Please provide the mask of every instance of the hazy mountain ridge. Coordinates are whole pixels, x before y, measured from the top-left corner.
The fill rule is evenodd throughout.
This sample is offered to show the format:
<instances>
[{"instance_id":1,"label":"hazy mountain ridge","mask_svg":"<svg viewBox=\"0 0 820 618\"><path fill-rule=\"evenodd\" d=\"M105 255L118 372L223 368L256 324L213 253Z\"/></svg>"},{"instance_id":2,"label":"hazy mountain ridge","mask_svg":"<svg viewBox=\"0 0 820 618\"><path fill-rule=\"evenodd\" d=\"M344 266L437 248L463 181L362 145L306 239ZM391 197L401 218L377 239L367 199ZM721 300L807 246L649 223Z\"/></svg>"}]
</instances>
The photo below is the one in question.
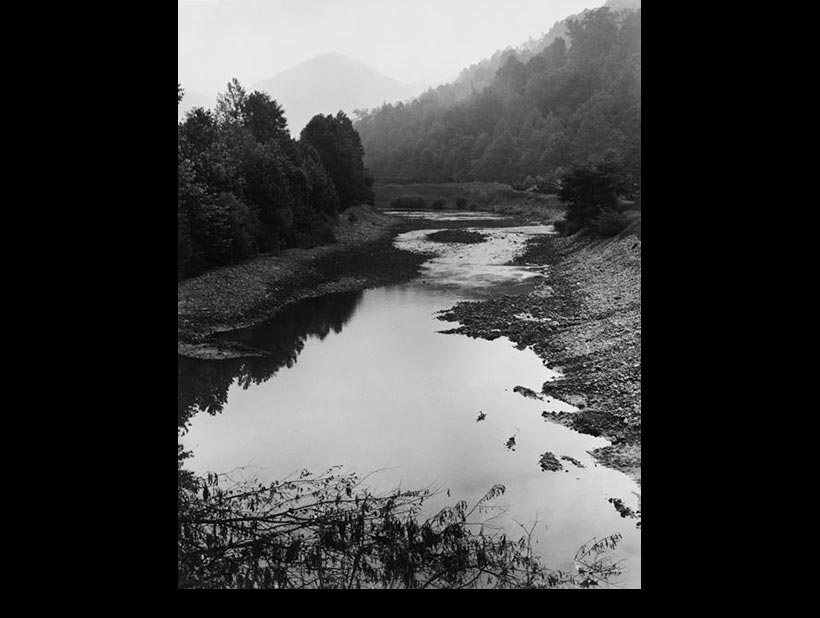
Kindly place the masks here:
<instances>
[{"instance_id":1,"label":"hazy mountain ridge","mask_svg":"<svg viewBox=\"0 0 820 618\"><path fill-rule=\"evenodd\" d=\"M641 9L618 11L606 6L585 12L581 18L564 20L567 37L555 37L551 44L525 62L510 52L485 89L468 87L470 94L459 100L458 84L442 86L407 104L388 104L360 116L355 126L365 149L365 163L378 182L449 182L476 181L530 184L537 177L556 178L573 165L593 165L604 157L623 168L625 180L638 193L640 185L641 65Z\"/></svg>"},{"instance_id":2,"label":"hazy mountain ridge","mask_svg":"<svg viewBox=\"0 0 820 618\"><path fill-rule=\"evenodd\" d=\"M430 90L443 99L455 102L465 98L474 92L479 92L492 83L496 73L507 61L511 56L515 56L520 62L525 63L548 47L559 37L567 39L567 21L582 18L591 9L585 9L579 13L571 15L557 22L544 34L537 38L531 38L527 41L515 47L511 46L498 50L490 57L482 60L462 70L452 83L441 86L434 91ZM607 7L614 11L629 10L635 10L641 7L641 0L607 0L602 6Z\"/></svg>"},{"instance_id":3,"label":"hazy mountain ridge","mask_svg":"<svg viewBox=\"0 0 820 618\"><path fill-rule=\"evenodd\" d=\"M253 89L265 91L283 106L291 133L296 136L315 114L334 114L341 109L349 115L356 109L371 108L385 103L407 99L419 93L418 86L404 84L360 62L340 54L328 53L310 59L294 67L253 85Z\"/></svg>"}]
</instances>

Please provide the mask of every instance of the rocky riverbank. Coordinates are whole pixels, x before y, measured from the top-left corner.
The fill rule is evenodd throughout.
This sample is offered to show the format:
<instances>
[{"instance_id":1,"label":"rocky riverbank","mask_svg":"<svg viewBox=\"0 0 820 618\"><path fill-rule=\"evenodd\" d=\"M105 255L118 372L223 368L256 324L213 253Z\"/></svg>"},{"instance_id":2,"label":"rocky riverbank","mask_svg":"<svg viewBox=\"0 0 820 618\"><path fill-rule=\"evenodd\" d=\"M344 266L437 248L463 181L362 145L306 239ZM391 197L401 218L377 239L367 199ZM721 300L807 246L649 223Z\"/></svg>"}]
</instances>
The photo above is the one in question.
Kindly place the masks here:
<instances>
[{"instance_id":1,"label":"rocky riverbank","mask_svg":"<svg viewBox=\"0 0 820 618\"><path fill-rule=\"evenodd\" d=\"M561 372L562 378L544 383L542 392L580 408L578 413L543 413L545 421L564 424L584 433L606 437L613 443L592 453L601 463L628 473L640 483L641 471L641 243L639 236L628 234L604 241L584 233L570 238L544 236L531 239L525 253L515 261L520 263L549 265L547 279L527 294L501 296L484 301L461 303L440 315L440 319L461 322L460 326L449 331L487 339L505 336L520 346L529 346L552 368Z\"/></svg>"},{"instance_id":2,"label":"rocky riverbank","mask_svg":"<svg viewBox=\"0 0 820 618\"><path fill-rule=\"evenodd\" d=\"M246 327L269 319L285 306L300 300L329 293L357 290L409 280L417 274L419 265L428 257L393 248L392 236L406 225L406 221L365 206L348 209L340 215L336 232L337 244L308 249L290 249L275 255L263 255L247 262L224 267L178 283L178 353L192 358L213 359L244 357L257 355L256 351L214 339L215 333Z\"/></svg>"}]
</instances>

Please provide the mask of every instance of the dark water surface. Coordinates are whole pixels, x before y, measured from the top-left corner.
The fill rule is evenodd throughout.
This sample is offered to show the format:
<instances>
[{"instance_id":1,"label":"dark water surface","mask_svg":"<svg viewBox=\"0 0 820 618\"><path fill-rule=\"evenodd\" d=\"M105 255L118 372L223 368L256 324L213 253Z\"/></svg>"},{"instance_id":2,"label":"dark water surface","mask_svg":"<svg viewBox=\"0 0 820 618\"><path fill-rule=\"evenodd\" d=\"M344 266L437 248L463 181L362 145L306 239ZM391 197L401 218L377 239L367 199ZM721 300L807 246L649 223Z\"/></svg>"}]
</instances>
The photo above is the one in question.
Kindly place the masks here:
<instances>
[{"instance_id":1,"label":"dark water surface","mask_svg":"<svg viewBox=\"0 0 820 618\"><path fill-rule=\"evenodd\" d=\"M640 588L640 532L633 519L621 517L607 498L615 497L637 510L640 488L624 474L596 464L587 451L609 443L542 420L542 410L574 409L556 400L534 400L512 391L518 384L538 392L545 381L556 377L530 349L518 350L506 338L488 341L437 332L455 325L436 320L434 313L477 294L492 293L493 284L510 277L518 283L538 275L525 268L510 272L503 249L484 252L499 261L497 274L471 245L444 247L418 280L405 285L321 297L298 303L266 324L225 335L269 353L264 357L210 362L179 358L179 420L189 428L179 441L195 455L186 463L195 473L236 471L234 476L271 481L303 468L318 472L339 464L362 475L381 470L367 480L373 490L416 489L432 485L443 490L432 508L463 499L473 504L496 482L508 487L499 503L507 507L494 523L515 536L521 531L516 521L529 525L536 521L535 546L550 566L571 570L573 553L585 542L615 533L624 535L616 555L627 560L627 573L618 583L629 588ZM585 468L561 461L567 471L542 471L538 461L545 451L576 458ZM528 233L543 233L543 229L489 230L514 253ZM399 245L420 241L417 232L396 239ZM471 277L462 260L476 260L476 277ZM469 274L463 290L454 285L457 274ZM514 436L514 451L507 446Z\"/></svg>"}]
</instances>

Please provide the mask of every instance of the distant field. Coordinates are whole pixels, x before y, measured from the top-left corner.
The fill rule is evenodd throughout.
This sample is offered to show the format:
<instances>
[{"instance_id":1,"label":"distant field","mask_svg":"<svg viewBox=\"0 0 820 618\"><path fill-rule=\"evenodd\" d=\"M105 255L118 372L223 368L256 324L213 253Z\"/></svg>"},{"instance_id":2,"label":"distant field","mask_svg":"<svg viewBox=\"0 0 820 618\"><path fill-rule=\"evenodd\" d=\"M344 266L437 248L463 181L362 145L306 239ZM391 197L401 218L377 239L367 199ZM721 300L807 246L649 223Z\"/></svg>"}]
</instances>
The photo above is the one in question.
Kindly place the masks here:
<instances>
[{"instance_id":1,"label":"distant field","mask_svg":"<svg viewBox=\"0 0 820 618\"><path fill-rule=\"evenodd\" d=\"M424 198L429 209L435 200L442 199L446 200L446 210L456 210L456 198L462 197L466 199L468 206L475 205L475 210L531 217L539 217L552 220L561 216L566 208L555 195L546 195L514 190L508 185L497 183L473 182L467 183L417 184L381 184L377 182L373 187L377 209L389 209L391 200L403 196L420 196Z\"/></svg>"}]
</instances>

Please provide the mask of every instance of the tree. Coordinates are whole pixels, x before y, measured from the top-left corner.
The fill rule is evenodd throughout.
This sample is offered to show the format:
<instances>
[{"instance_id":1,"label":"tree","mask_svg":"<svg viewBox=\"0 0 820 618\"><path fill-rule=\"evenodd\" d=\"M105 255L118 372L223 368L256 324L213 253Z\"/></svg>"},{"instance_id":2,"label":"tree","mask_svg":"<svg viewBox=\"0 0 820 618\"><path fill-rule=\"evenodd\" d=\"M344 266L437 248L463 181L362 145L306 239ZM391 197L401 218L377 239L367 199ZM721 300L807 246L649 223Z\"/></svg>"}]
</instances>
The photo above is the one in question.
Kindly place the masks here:
<instances>
[{"instance_id":1,"label":"tree","mask_svg":"<svg viewBox=\"0 0 820 618\"><path fill-rule=\"evenodd\" d=\"M527 175L547 175L569 165L584 166L605 156L630 167L635 195L640 191L640 110L641 22L640 11L615 12L603 7L569 21L562 36L545 37L540 52L504 50L464 71L456 82L431 90L407 104L389 105L359 114L356 125L366 152L365 162L376 177L436 183L448 179L519 182Z\"/></svg>"},{"instance_id":2,"label":"tree","mask_svg":"<svg viewBox=\"0 0 820 618\"><path fill-rule=\"evenodd\" d=\"M255 91L242 101L242 116L245 126L249 128L256 142L266 142L273 139L281 139L288 136L287 123L282 107L266 93Z\"/></svg>"},{"instance_id":3,"label":"tree","mask_svg":"<svg viewBox=\"0 0 820 618\"><path fill-rule=\"evenodd\" d=\"M566 220L568 225L567 232L572 233L582 228L592 225L593 221L603 213L617 211L619 206L619 195L623 190L623 184L619 169L609 161L590 166L572 168L561 180L561 187L558 194L560 199L567 204Z\"/></svg>"},{"instance_id":4,"label":"tree","mask_svg":"<svg viewBox=\"0 0 820 618\"><path fill-rule=\"evenodd\" d=\"M226 93L217 94L217 101L215 110L217 118L220 123L229 123L242 122L244 105L247 98L247 94L245 90L241 85L237 78L233 78L227 85Z\"/></svg>"},{"instance_id":5,"label":"tree","mask_svg":"<svg viewBox=\"0 0 820 618\"><path fill-rule=\"evenodd\" d=\"M331 115L315 115L300 134L300 142L313 146L319 156L332 181L338 195L341 210L364 203L374 205L373 193L369 186L363 160L364 152L358 132L354 129L351 120L340 110L335 117Z\"/></svg>"}]
</instances>

